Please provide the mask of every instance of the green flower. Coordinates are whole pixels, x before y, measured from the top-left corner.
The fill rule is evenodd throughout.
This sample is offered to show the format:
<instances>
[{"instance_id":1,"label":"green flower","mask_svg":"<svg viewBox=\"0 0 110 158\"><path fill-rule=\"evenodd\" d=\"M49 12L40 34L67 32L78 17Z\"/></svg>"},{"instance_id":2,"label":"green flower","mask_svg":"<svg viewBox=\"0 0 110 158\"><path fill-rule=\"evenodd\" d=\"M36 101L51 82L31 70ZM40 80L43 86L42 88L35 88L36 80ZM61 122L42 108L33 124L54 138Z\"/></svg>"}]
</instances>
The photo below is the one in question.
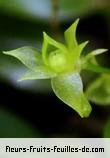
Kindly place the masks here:
<instances>
[{"instance_id":1,"label":"green flower","mask_svg":"<svg viewBox=\"0 0 110 158\"><path fill-rule=\"evenodd\" d=\"M41 79L51 79L51 83L53 90L58 98L59 98L65 103L76 111L82 117L88 117L91 111L91 107L88 101L83 92L83 86L82 81L80 75L80 71L83 69L87 69L93 71L94 71L94 67L95 65L95 71L100 72L102 72L102 68L97 65L98 64L94 65L93 59L93 56L101 53L106 51L107 50L103 49L96 50L84 57L80 57L82 51L88 42L83 42L85 43L78 44L76 38L76 30L79 19L78 19L65 31L64 35L66 44L65 45L56 41L50 37L44 32L43 35L44 35L44 39L41 53L36 50L38 49L31 47L25 47L19 48L15 50L4 52L4 54L11 55L19 59L24 65L28 67L28 69L27 73L23 75L20 79L20 81L24 80Z\"/></svg>"}]
</instances>

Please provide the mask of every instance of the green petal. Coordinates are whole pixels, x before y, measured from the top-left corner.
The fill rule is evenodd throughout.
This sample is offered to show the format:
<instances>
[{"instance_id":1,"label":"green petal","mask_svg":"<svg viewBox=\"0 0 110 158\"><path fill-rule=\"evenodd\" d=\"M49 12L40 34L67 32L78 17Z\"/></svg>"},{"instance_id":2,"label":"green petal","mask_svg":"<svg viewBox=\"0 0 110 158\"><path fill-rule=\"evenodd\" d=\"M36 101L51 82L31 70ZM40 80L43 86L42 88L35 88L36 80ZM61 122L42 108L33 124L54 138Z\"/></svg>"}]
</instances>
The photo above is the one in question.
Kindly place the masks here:
<instances>
[{"instance_id":1,"label":"green petal","mask_svg":"<svg viewBox=\"0 0 110 158\"><path fill-rule=\"evenodd\" d=\"M110 75L103 75L99 77L91 83L88 87L86 91L86 95L88 98L88 99L97 104L102 105L110 105Z\"/></svg>"},{"instance_id":2,"label":"green petal","mask_svg":"<svg viewBox=\"0 0 110 158\"><path fill-rule=\"evenodd\" d=\"M97 49L89 53L85 56L85 59L86 61L97 55L104 53L109 50L105 49Z\"/></svg>"},{"instance_id":3,"label":"green petal","mask_svg":"<svg viewBox=\"0 0 110 158\"><path fill-rule=\"evenodd\" d=\"M110 69L99 65L96 60L95 56L103 53L107 51L107 49L99 49L95 50L88 54L84 57L82 59L82 69L88 70L91 71L98 73L106 73L110 74Z\"/></svg>"},{"instance_id":4,"label":"green petal","mask_svg":"<svg viewBox=\"0 0 110 158\"><path fill-rule=\"evenodd\" d=\"M85 47L88 43L88 41L87 41L85 42L84 42L77 46L72 53L73 63L74 64L76 64L78 60L79 59L82 52Z\"/></svg>"},{"instance_id":5,"label":"green petal","mask_svg":"<svg viewBox=\"0 0 110 158\"><path fill-rule=\"evenodd\" d=\"M78 112L81 117L88 117L91 111L91 107L89 103L83 93L83 88L81 79L79 74L77 73L74 73L70 74L64 74L60 75L57 77L52 79L52 87L54 91L57 96L58 97L65 103L69 106L73 108L74 110Z\"/></svg>"},{"instance_id":6,"label":"green petal","mask_svg":"<svg viewBox=\"0 0 110 158\"><path fill-rule=\"evenodd\" d=\"M32 47L26 46L24 47L22 47L14 50L8 51L6 51L2 52L7 55L11 55L11 56L15 57L21 61L24 65L33 70L36 70L39 65L42 65L42 59L41 55L37 50L37 49Z\"/></svg>"},{"instance_id":7,"label":"green petal","mask_svg":"<svg viewBox=\"0 0 110 158\"><path fill-rule=\"evenodd\" d=\"M64 34L66 42L68 46L68 47L72 52L73 50L78 44L77 45L76 34L76 30L79 20L78 18L65 32Z\"/></svg>"},{"instance_id":8,"label":"green petal","mask_svg":"<svg viewBox=\"0 0 110 158\"><path fill-rule=\"evenodd\" d=\"M25 72L27 73L23 75L19 80L19 81L28 80L43 79L47 79L51 78L56 77L56 73L53 72L46 67L40 66L38 67L37 67L36 71L27 70L29 71Z\"/></svg>"},{"instance_id":9,"label":"green petal","mask_svg":"<svg viewBox=\"0 0 110 158\"><path fill-rule=\"evenodd\" d=\"M61 43L56 41L50 37L44 32L43 35L44 35L44 39L42 49L42 54L43 60L46 65L48 65L48 57L50 53L59 49L62 53L65 52L63 53L67 52L67 48Z\"/></svg>"}]
</instances>

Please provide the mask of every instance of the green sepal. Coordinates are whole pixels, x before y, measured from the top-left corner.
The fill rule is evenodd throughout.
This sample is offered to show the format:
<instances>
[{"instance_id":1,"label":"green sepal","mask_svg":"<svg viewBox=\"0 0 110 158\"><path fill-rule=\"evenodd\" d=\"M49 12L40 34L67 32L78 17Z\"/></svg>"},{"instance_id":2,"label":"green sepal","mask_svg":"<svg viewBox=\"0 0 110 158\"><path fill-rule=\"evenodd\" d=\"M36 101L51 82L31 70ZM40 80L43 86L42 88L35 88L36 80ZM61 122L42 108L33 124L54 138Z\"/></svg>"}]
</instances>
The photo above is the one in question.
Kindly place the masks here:
<instances>
[{"instance_id":1,"label":"green sepal","mask_svg":"<svg viewBox=\"0 0 110 158\"><path fill-rule=\"evenodd\" d=\"M78 44L77 45L76 34L76 30L79 20L78 18L68 29L64 32L65 40L69 49L69 50L73 51L74 49Z\"/></svg>"},{"instance_id":2,"label":"green sepal","mask_svg":"<svg viewBox=\"0 0 110 158\"><path fill-rule=\"evenodd\" d=\"M72 58L71 58L73 61L73 65L75 65L80 57L81 54L83 50L88 43L88 41L84 42L78 45L74 50L71 55L72 55Z\"/></svg>"},{"instance_id":3,"label":"green sepal","mask_svg":"<svg viewBox=\"0 0 110 158\"><path fill-rule=\"evenodd\" d=\"M29 70L22 76L21 77L18 81L28 80L43 79L47 79L51 78L56 77L56 73L55 73L48 68L46 67L40 66L38 67L37 67L36 71L33 71Z\"/></svg>"},{"instance_id":4,"label":"green sepal","mask_svg":"<svg viewBox=\"0 0 110 158\"><path fill-rule=\"evenodd\" d=\"M58 98L59 98L65 103L76 111L77 111L78 114L82 117L88 117L91 111L91 107L88 101L85 96L84 97L83 90L82 81L79 74L77 73L68 73L60 75L55 78L52 79L51 82L53 90Z\"/></svg>"},{"instance_id":5,"label":"green sepal","mask_svg":"<svg viewBox=\"0 0 110 158\"><path fill-rule=\"evenodd\" d=\"M42 61L42 57L40 53L38 52L36 48L31 47L27 46L23 46L25 47L18 48L14 50L8 51L4 51L3 53L7 55L10 55L17 58L18 59L26 66L30 69L32 70L36 70L38 66L39 66L43 65Z\"/></svg>"}]
</instances>

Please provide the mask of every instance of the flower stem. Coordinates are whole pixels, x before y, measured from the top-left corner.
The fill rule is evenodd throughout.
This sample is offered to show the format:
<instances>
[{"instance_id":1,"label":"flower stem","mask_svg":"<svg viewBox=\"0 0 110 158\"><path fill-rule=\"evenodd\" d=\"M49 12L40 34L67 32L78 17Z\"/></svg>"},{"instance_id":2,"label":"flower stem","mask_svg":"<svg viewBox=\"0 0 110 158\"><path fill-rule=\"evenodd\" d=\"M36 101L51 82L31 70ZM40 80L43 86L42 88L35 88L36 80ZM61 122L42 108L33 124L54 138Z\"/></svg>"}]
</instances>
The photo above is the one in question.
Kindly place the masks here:
<instances>
[{"instance_id":1,"label":"flower stem","mask_svg":"<svg viewBox=\"0 0 110 158\"><path fill-rule=\"evenodd\" d=\"M55 37L53 38L59 39L60 37L61 32L60 31L60 24L58 16L59 8L59 0L51 0L52 4L52 13L50 19L50 24L52 32L52 35Z\"/></svg>"}]
</instances>

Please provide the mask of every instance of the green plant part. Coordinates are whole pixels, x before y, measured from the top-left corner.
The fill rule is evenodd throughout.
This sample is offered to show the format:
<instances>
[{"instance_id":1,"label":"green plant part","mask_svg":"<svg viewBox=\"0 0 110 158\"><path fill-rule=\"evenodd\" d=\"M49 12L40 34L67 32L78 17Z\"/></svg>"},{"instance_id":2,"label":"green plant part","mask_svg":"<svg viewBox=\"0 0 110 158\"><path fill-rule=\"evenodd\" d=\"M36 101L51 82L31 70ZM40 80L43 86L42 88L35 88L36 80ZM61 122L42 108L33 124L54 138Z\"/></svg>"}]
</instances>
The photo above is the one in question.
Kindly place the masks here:
<instances>
[{"instance_id":1,"label":"green plant part","mask_svg":"<svg viewBox=\"0 0 110 158\"><path fill-rule=\"evenodd\" d=\"M94 62L94 56L104 52L107 50L103 49L96 50L88 54L84 57L81 57L81 53L88 42L84 42L80 44L79 45L76 39L76 30L79 20L78 18L65 32L64 35L66 43L67 44L63 44L61 43L56 41L47 35L45 32L43 33L44 37L41 53L37 51L37 49L30 47L24 47L14 50L2 52L5 54L13 56L19 59L24 65L28 67L28 69L27 73L23 75L20 79L20 81L24 80L41 79L51 79L51 82L53 90L58 98L59 98L65 103L76 111L82 117L88 117L91 111L91 107L86 97L83 92L83 86L82 81L80 75L81 70L84 69L92 71L94 71L94 67L95 67L95 71L99 73L104 73L102 72L110 73L109 69L100 67L97 63Z\"/></svg>"},{"instance_id":2,"label":"green plant part","mask_svg":"<svg viewBox=\"0 0 110 158\"><path fill-rule=\"evenodd\" d=\"M110 75L108 74L104 74L100 76L91 83L90 84L87 89L86 92L87 93L85 93L89 100L97 104L102 105L106 105L104 106L110 105Z\"/></svg>"}]
</instances>

